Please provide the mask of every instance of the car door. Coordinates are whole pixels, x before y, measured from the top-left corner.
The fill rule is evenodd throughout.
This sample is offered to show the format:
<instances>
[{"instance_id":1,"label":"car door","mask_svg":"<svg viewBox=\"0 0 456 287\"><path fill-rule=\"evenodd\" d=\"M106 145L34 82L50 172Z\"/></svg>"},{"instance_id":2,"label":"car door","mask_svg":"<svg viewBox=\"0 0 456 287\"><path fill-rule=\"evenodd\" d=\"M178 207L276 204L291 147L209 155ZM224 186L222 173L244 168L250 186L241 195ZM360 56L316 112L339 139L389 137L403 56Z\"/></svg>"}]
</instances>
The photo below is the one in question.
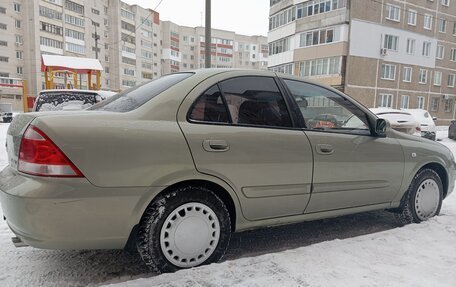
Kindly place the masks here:
<instances>
[{"instance_id":1,"label":"car door","mask_svg":"<svg viewBox=\"0 0 456 287\"><path fill-rule=\"evenodd\" d=\"M293 119L289 112L287 103L280 90L274 77L245 76L226 79L226 75L212 78L196 87L187 97L179 110L179 124L189 145L197 170L202 173L213 175L227 182L236 192L239 198L244 216L250 220L255 220L299 214L303 213L310 197L312 174L312 153L309 141L300 128L293 125Z\"/></svg>"},{"instance_id":2,"label":"car door","mask_svg":"<svg viewBox=\"0 0 456 287\"><path fill-rule=\"evenodd\" d=\"M401 146L395 138L372 136L366 114L351 100L334 91L312 84L295 80L284 79L284 83L296 100L305 122L309 122L323 114L332 116L332 118L338 119L333 126L308 125L304 131L311 143L314 154L314 171L312 196L305 213L311 213L339 209L379 204L391 202L401 187L404 167L404 156Z\"/></svg>"}]
</instances>

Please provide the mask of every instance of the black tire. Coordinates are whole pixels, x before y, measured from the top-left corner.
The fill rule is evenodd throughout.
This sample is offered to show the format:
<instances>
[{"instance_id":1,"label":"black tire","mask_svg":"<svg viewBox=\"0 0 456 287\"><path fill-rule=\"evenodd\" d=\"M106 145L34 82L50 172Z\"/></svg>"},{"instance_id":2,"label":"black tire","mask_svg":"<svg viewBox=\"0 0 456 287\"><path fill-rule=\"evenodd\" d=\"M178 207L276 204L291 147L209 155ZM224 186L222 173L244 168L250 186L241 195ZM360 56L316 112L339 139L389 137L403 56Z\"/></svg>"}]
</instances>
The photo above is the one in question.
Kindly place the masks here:
<instances>
[{"instance_id":1,"label":"black tire","mask_svg":"<svg viewBox=\"0 0 456 287\"><path fill-rule=\"evenodd\" d=\"M400 209L395 213L395 217L401 226L412 223L419 223L428 219L434 216L439 215L442 204L443 198L443 185L440 177L434 170L430 169L422 169L416 174L402 200ZM436 207L430 214L425 214L421 211L418 203L419 197L417 199L417 194L420 189L424 187L424 184L435 184L438 189L438 197Z\"/></svg>"},{"instance_id":2,"label":"black tire","mask_svg":"<svg viewBox=\"0 0 456 287\"><path fill-rule=\"evenodd\" d=\"M219 261L224 255L229 243L231 235L231 221L229 213L223 201L207 188L190 186L181 188L159 195L147 208L139 225L138 234L136 243L137 249L142 259L152 272L159 273L174 272L181 269L189 268L212 263ZM183 267L177 266L166 257L162 248L160 235L162 231L164 223L172 213L180 208L184 205L194 203L203 204L212 210L217 217L220 231L217 245L207 259L195 266Z\"/></svg>"}]
</instances>

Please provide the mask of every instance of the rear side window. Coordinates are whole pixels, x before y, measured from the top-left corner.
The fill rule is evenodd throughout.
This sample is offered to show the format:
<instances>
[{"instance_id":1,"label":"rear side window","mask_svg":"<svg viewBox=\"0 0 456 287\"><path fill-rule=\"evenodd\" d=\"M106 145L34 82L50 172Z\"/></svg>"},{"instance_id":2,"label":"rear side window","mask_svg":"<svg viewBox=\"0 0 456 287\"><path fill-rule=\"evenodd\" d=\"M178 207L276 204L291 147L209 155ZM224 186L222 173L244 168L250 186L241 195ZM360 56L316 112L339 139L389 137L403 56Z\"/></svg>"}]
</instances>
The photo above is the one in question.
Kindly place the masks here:
<instances>
[{"instance_id":1,"label":"rear side window","mask_svg":"<svg viewBox=\"0 0 456 287\"><path fill-rule=\"evenodd\" d=\"M189 120L218 123L231 123L235 125L248 125L259 126L282 127L292 127L292 122L286 106L285 100L279 90L274 79L266 77L239 77L223 81L210 88L195 101L189 113Z\"/></svg>"},{"instance_id":2,"label":"rear side window","mask_svg":"<svg viewBox=\"0 0 456 287\"><path fill-rule=\"evenodd\" d=\"M98 110L116 112L126 112L134 110L174 85L190 77L194 73L177 73L175 74L166 75L159 78L126 90L90 108L89 110Z\"/></svg>"},{"instance_id":3,"label":"rear side window","mask_svg":"<svg viewBox=\"0 0 456 287\"><path fill-rule=\"evenodd\" d=\"M210 122L223 123L229 123L228 117L228 113L225 105L223 101L222 95L217 85L215 85L209 89L202 95L196 101L193 106L190 114L189 119L196 121Z\"/></svg>"},{"instance_id":4,"label":"rear side window","mask_svg":"<svg viewBox=\"0 0 456 287\"><path fill-rule=\"evenodd\" d=\"M55 91L51 92L44 92L40 93L36 103L36 107L35 111L58 111L66 109L64 108L85 109L92 106L101 101L101 97L95 93L91 93L72 91Z\"/></svg>"},{"instance_id":5,"label":"rear side window","mask_svg":"<svg viewBox=\"0 0 456 287\"><path fill-rule=\"evenodd\" d=\"M286 106L285 100L280 92L274 79L267 77L240 77L227 80L220 83L221 89L229 110L233 124L279 127L292 127L291 119Z\"/></svg>"}]
</instances>

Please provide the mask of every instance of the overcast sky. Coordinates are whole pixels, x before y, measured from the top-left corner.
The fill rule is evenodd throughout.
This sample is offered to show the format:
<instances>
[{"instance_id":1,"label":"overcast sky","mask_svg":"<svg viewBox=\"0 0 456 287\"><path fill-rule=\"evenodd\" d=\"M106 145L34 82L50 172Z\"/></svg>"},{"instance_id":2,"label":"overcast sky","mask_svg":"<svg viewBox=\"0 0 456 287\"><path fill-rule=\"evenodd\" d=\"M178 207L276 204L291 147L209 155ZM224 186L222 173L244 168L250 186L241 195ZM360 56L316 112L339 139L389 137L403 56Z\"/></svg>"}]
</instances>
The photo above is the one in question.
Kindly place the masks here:
<instances>
[{"instance_id":1,"label":"overcast sky","mask_svg":"<svg viewBox=\"0 0 456 287\"><path fill-rule=\"evenodd\" d=\"M267 36L268 24L269 0L212 0L212 28L227 30L246 35L262 35ZM205 0L163 0L157 10L160 14L161 20L169 20L177 24L192 27L204 25ZM145 8L149 8L154 9L161 0L122 0L129 4L136 4Z\"/></svg>"}]
</instances>

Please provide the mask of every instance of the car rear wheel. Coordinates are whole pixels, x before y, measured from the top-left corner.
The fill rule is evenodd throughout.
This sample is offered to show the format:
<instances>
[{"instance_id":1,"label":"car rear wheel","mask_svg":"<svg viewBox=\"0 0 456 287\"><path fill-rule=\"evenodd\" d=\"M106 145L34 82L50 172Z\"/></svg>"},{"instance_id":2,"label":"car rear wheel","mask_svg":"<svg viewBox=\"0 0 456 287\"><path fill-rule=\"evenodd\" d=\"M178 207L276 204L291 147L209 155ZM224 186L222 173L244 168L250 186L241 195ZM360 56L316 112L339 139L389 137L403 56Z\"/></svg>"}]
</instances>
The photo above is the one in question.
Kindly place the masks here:
<instances>
[{"instance_id":1,"label":"car rear wheel","mask_svg":"<svg viewBox=\"0 0 456 287\"><path fill-rule=\"evenodd\" d=\"M399 212L395 214L398 221L401 225L412 223L419 223L439 214L441 208L443 197L443 187L440 176L432 169L421 169L414 178L406 194L405 195Z\"/></svg>"},{"instance_id":2,"label":"car rear wheel","mask_svg":"<svg viewBox=\"0 0 456 287\"><path fill-rule=\"evenodd\" d=\"M216 262L222 258L228 245L231 234L231 225L229 213L223 202L211 191L202 187L186 187L159 195L147 209L140 223L137 240L137 248L143 260L151 270L158 273L165 272L173 272L178 270Z\"/></svg>"}]
</instances>

